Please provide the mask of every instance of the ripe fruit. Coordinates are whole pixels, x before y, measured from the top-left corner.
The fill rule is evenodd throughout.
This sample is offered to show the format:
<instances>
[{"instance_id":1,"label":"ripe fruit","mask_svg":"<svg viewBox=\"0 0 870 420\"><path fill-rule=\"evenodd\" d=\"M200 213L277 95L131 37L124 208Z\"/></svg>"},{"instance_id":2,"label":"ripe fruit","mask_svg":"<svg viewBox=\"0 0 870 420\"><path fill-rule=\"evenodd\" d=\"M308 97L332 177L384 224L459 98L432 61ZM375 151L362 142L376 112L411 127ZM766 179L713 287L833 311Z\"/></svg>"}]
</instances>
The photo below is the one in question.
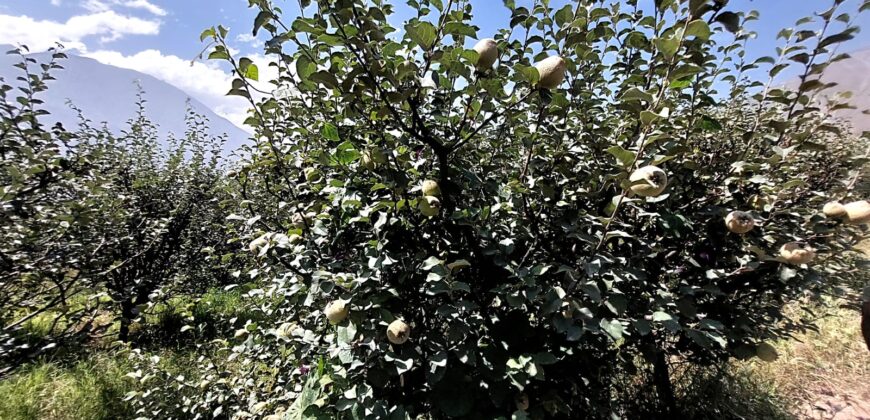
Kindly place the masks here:
<instances>
[{"instance_id":1,"label":"ripe fruit","mask_svg":"<svg viewBox=\"0 0 870 420\"><path fill-rule=\"evenodd\" d=\"M629 179L632 184L630 188L632 192L643 197L654 197L659 195L664 191L667 186L668 181L667 174L661 169L655 166L650 165L637 169L630 175Z\"/></svg>"},{"instance_id":2,"label":"ripe fruit","mask_svg":"<svg viewBox=\"0 0 870 420\"><path fill-rule=\"evenodd\" d=\"M409 325L403 321L398 319L389 324L387 328L387 338L391 343L399 345L405 343L409 339L411 330Z\"/></svg>"},{"instance_id":3,"label":"ripe fruit","mask_svg":"<svg viewBox=\"0 0 870 420\"><path fill-rule=\"evenodd\" d=\"M730 232L740 234L744 234L752 230L755 225L755 219L748 213L740 211L733 211L727 215L725 219L725 223Z\"/></svg>"},{"instance_id":4,"label":"ripe fruit","mask_svg":"<svg viewBox=\"0 0 870 420\"><path fill-rule=\"evenodd\" d=\"M787 262L791 264L798 265L807 264L815 258L815 250L800 243L796 242L790 242L783 245L780 249L780 256Z\"/></svg>"},{"instance_id":5,"label":"ripe fruit","mask_svg":"<svg viewBox=\"0 0 870 420\"><path fill-rule=\"evenodd\" d=\"M437 182L433 180L425 180L422 184L422 192L423 196L440 197L441 193L439 186Z\"/></svg>"},{"instance_id":6,"label":"ripe fruit","mask_svg":"<svg viewBox=\"0 0 870 420\"><path fill-rule=\"evenodd\" d=\"M474 50L478 53L479 57L478 61L476 65L478 69L484 70L492 67L498 57L498 52L497 43L491 38L481 39L474 47Z\"/></svg>"},{"instance_id":7,"label":"ripe fruit","mask_svg":"<svg viewBox=\"0 0 870 420\"><path fill-rule=\"evenodd\" d=\"M524 393L522 393L517 396L515 400L515 403L517 410L522 411L527 411L530 405L530 403L528 395Z\"/></svg>"},{"instance_id":8,"label":"ripe fruit","mask_svg":"<svg viewBox=\"0 0 870 420\"><path fill-rule=\"evenodd\" d=\"M314 168L307 168L304 172L306 181L310 183L315 183L319 182L322 178L322 173L318 170Z\"/></svg>"},{"instance_id":9,"label":"ripe fruit","mask_svg":"<svg viewBox=\"0 0 870 420\"><path fill-rule=\"evenodd\" d=\"M328 304L324 310L324 312L327 318L332 325L336 325L342 322L348 316L349 310L348 306L345 302L341 300L337 300L332 302Z\"/></svg>"},{"instance_id":10,"label":"ripe fruit","mask_svg":"<svg viewBox=\"0 0 870 420\"><path fill-rule=\"evenodd\" d=\"M870 223L870 201L865 200L850 203L845 205L844 208L848 222L851 224L863 224Z\"/></svg>"},{"instance_id":11,"label":"ripe fruit","mask_svg":"<svg viewBox=\"0 0 870 420\"><path fill-rule=\"evenodd\" d=\"M566 75L567 67L565 60L558 56L551 56L534 65L536 68L540 76L537 86L546 89L553 89L559 86L563 81Z\"/></svg>"},{"instance_id":12,"label":"ripe fruit","mask_svg":"<svg viewBox=\"0 0 870 420\"><path fill-rule=\"evenodd\" d=\"M419 201L419 209L422 214L428 217L436 216L440 212L441 204L439 199L435 197L431 196L423 196Z\"/></svg>"},{"instance_id":13,"label":"ripe fruit","mask_svg":"<svg viewBox=\"0 0 870 420\"><path fill-rule=\"evenodd\" d=\"M262 235L251 242L248 247L250 252L258 252L260 248L264 247L269 243L269 239L271 235L267 233Z\"/></svg>"},{"instance_id":14,"label":"ripe fruit","mask_svg":"<svg viewBox=\"0 0 870 420\"><path fill-rule=\"evenodd\" d=\"M835 202L830 202L824 205L823 209L823 213L828 217L833 217L837 218L846 215L846 210L844 206L840 202L834 201Z\"/></svg>"},{"instance_id":15,"label":"ripe fruit","mask_svg":"<svg viewBox=\"0 0 870 420\"><path fill-rule=\"evenodd\" d=\"M756 355L762 360L766 362L775 362L778 358L778 354L775 348L771 345L767 343L760 343L756 348Z\"/></svg>"}]
</instances>

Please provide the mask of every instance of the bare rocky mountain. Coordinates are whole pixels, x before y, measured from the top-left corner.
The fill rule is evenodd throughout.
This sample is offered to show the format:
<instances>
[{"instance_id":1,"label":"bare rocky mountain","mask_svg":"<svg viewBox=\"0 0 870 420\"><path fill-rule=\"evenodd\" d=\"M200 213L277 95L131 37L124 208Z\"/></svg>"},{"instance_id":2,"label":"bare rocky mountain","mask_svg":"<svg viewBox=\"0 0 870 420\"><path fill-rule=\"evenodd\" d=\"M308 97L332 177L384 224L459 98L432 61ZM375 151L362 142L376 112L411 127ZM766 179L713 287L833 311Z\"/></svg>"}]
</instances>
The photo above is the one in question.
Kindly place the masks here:
<instances>
[{"instance_id":1,"label":"bare rocky mountain","mask_svg":"<svg viewBox=\"0 0 870 420\"><path fill-rule=\"evenodd\" d=\"M850 53L851 58L831 64L825 72L822 80L826 83L836 82L837 86L830 89L829 93L851 91L853 95L850 101L857 109L843 110L837 111L837 116L851 121L857 133L864 131L870 131L870 115L863 114L864 110L870 109L870 48Z\"/></svg>"}]
</instances>

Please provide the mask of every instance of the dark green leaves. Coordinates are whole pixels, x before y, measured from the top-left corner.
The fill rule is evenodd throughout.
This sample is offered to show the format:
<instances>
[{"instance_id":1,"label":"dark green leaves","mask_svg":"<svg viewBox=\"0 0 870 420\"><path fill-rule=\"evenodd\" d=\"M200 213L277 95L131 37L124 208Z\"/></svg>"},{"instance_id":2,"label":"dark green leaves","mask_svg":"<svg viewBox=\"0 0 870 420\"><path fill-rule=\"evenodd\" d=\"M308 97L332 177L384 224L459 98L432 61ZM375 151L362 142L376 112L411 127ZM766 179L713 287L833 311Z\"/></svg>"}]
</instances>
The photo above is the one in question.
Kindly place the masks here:
<instances>
[{"instance_id":1,"label":"dark green leaves","mask_svg":"<svg viewBox=\"0 0 870 420\"><path fill-rule=\"evenodd\" d=\"M729 32L736 33L740 30L740 16L733 12L722 12L716 16L715 20L723 25Z\"/></svg>"}]
</instances>

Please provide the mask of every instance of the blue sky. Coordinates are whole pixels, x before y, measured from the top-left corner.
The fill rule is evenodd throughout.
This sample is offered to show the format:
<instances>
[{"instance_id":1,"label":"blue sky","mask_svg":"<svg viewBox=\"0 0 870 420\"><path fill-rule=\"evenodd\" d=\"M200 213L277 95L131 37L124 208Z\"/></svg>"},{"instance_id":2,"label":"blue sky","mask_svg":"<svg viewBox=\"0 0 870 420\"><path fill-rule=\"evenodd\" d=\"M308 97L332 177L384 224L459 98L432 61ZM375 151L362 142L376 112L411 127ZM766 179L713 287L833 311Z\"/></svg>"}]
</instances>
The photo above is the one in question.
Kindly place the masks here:
<instances>
[{"instance_id":1,"label":"blue sky","mask_svg":"<svg viewBox=\"0 0 870 420\"><path fill-rule=\"evenodd\" d=\"M221 23L231 29L235 49L242 54L252 56L256 61L265 59L260 55L262 40L250 39L250 28L256 13L247 7L249 0L0 0L0 44L26 44L37 50L44 49L61 39L67 47L103 62L144 72L176 85L237 124L244 119L246 103L239 98L224 98L230 78L226 70L214 63L198 62L191 66L190 62L203 48L197 37L204 28ZM773 55L776 44L775 38L781 27L790 26L798 19L831 4L830 0L731 0L729 10L758 10L762 17L750 28L758 33L758 39L750 43L749 56ZM474 24L480 27L478 34L482 37L489 36L508 21L509 15L501 0L470 0L475 8ZM841 48L846 52L870 47L870 12L858 17L859 26L869 28ZM274 0L287 13L296 12L296 0ZM846 0L844 11L855 12L861 0ZM551 4L558 7L570 0L551 0ZM531 0L516 0L517 4L531 4ZM395 0L395 4L404 5L404 0ZM654 0L639 0L651 5ZM261 72L268 66L260 65Z\"/></svg>"}]
</instances>

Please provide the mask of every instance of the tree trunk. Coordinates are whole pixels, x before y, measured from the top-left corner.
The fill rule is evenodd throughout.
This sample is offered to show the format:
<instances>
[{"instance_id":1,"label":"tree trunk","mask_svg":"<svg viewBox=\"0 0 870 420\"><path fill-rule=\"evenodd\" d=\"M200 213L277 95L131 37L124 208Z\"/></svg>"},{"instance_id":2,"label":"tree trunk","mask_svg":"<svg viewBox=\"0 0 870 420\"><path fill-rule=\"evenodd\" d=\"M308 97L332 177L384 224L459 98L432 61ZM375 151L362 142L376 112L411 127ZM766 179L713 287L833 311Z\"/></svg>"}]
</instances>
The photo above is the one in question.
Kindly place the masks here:
<instances>
[{"instance_id":1,"label":"tree trunk","mask_svg":"<svg viewBox=\"0 0 870 420\"><path fill-rule=\"evenodd\" d=\"M670 380L669 369L665 352L660 347L655 353L653 367L653 379L656 390L659 397L664 404L664 414L669 418L674 418L678 413L673 386Z\"/></svg>"},{"instance_id":2,"label":"tree trunk","mask_svg":"<svg viewBox=\"0 0 870 420\"><path fill-rule=\"evenodd\" d=\"M129 331L132 321L135 317L133 309L134 309L134 303L130 300L125 300L121 302L121 308L119 332L119 340L125 343L129 342Z\"/></svg>"}]
</instances>

